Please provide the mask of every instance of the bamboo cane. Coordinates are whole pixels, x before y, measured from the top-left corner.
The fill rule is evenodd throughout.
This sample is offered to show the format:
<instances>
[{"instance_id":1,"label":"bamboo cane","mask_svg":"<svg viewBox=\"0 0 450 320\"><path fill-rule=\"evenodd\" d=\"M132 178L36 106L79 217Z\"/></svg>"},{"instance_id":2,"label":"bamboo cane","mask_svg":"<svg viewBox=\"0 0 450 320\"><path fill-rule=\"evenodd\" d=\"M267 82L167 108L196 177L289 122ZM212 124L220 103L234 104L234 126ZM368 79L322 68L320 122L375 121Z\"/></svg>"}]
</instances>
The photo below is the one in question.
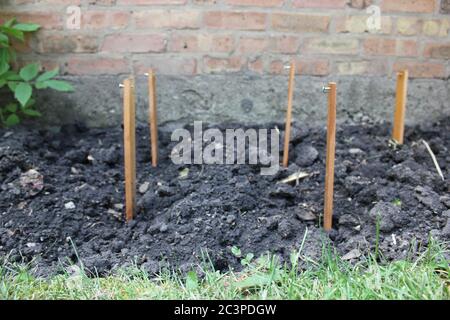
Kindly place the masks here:
<instances>
[{"instance_id":1,"label":"bamboo cane","mask_svg":"<svg viewBox=\"0 0 450 320\"><path fill-rule=\"evenodd\" d=\"M123 86L124 88L123 100L124 110L123 109L124 119L124 156L125 178L125 185L126 219L128 221L132 220L134 216L136 193L136 157L135 134L135 100L134 79L125 79Z\"/></svg>"},{"instance_id":2,"label":"bamboo cane","mask_svg":"<svg viewBox=\"0 0 450 320\"><path fill-rule=\"evenodd\" d=\"M393 127L392 138L396 143L400 145L404 143L404 127L406 108L407 95L408 79L408 71L406 70L398 73L397 78L396 100L396 104L394 116L394 122Z\"/></svg>"},{"instance_id":3,"label":"bamboo cane","mask_svg":"<svg viewBox=\"0 0 450 320\"><path fill-rule=\"evenodd\" d=\"M293 95L294 89L295 74L296 70L294 61L290 63L290 71L288 87L288 102L286 118L285 131L284 149L283 162L283 166L286 167L288 166L289 156L289 147L291 130L292 114Z\"/></svg>"},{"instance_id":4,"label":"bamboo cane","mask_svg":"<svg viewBox=\"0 0 450 320\"><path fill-rule=\"evenodd\" d=\"M332 228L333 204L334 180L335 145L336 135L336 93L337 88L336 83L331 82L329 85L328 108L327 140L326 168L325 187L324 212L324 229L329 232Z\"/></svg>"}]
</instances>

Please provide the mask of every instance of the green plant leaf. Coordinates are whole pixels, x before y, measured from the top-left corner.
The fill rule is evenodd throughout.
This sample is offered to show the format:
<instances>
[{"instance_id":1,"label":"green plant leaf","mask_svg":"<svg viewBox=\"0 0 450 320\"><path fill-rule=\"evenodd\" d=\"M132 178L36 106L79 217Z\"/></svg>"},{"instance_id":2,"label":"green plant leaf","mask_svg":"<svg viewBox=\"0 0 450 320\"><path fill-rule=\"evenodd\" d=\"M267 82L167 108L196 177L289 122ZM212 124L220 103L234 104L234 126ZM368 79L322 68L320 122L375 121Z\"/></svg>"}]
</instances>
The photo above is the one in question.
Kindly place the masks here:
<instances>
[{"instance_id":1,"label":"green plant leaf","mask_svg":"<svg viewBox=\"0 0 450 320\"><path fill-rule=\"evenodd\" d=\"M240 256L241 258L241 254L242 254L240 249L238 247L234 246L231 249L231 251L234 256L239 258Z\"/></svg>"},{"instance_id":2,"label":"green plant leaf","mask_svg":"<svg viewBox=\"0 0 450 320\"><path fill-rule=\"evenodd\" d=\"M186 276L186 289L190 290L188 291L195 290L198 288L198 278L196 272L192 271L189 271Z\"/></svg>"},{"instance_id":3,"label":"green plant leaf","mask_svg":"<svg viewBox=\"0 0 450 320\"><path fill-rule=\"evenodd\" d=\"M24 34L22 31L9 27L2 26L1 29L2 31L8 35L13 37L21 41L24 41Z\"/></svg>"},{"instance_id":4,"label":"green plant leaf","mask_svg":"<svg viewBox=\"0 0 450 320\"><path fill-rule=\"evenodd\" d=\"M33 117L41 117L42 115L39 111L32 109L23 109L22 112L27 115Z\"/></svg>"},{"instance_id":5,"label":"green plant leaf","mask_svg":"<svg viewBox=\"0 0 450 320\"><path fill-rule=\"evenodd\" d=\"M20 119L16 114L12 114L8 116L5 121L5 125L9 127L9 126L13 126L18 124L20 123Z\"/></svg>"},{"instance_id":6,"label":"green plant leaf","mask_svg":"<svg viewBox=\"0 0 450 320\"><path fill-rule=\"evenodd\" d=\"M55 68L54 70L48 71L45 72L40 75L36 80L36 82L40 82L49 80L55 77L59 72L59 68Z\"/></svg>"},{"instance_id":7,"label":"green plant leaf","mask_svg":"<svg viewBox=\"0 0 450 320\"><path fill-rule=\"evenodd\" d=\"M0 64L9 64L10 60L10 56L9 52L7 48L0 48Z\"/></svg>"},{"instance_id":8,"label":"green plant leaf","mask_svg":"<svg viewBox=\"0 0 450 320\"><path fill-rule=\"evenodd\" d=\"M4 61L0 61L0 76L4 75L7 71L9 71L10 66L9 65L9 64Z\"/></svg>"},{"instance_id":9,"label":"green plant leaf","mask_svg":"<svg viewBox=\"0 0 450 320\"><path fill-rule=\"evenodd\" d=\"M32 93L32 88L30 84L24 82L20 82L16 87L14 91L15 93L15 98L19 101L22 106L25 106L31 97Z\"/></svg>"},{"instance_id":10,"label":"green plant leaf","mask_svg":"<svg viewBox=\"0 0 450 320\"><path fill-rule=\"evenodd\" d=\"M64 81L56 80L48 80L44 82L47 86L55 90L65 92L73 91L73 87L68 83Z\"/></svg>"},{"instance_id":11,"label":"green plant leaf","mask_svg":"<svg viewBox=\"0 0 450 320\"><path fill-rule=\"evenodd\" d=\"M36 82L35 84L35 88L39 90L41 89L45 89L49 87L48 86L45 82Z\"/></svg>"},{"instance_id":12,"label":"green plant leaf","mask_svg":"<svg viewBox=\"0 0 450 320\"><path fill-rule=\"evenodd\" d=\"M6 27L10 27L16 22L16 18L13 18L9 20L4 23L5 28Z\"/></svg>"},{"instance_id":13,"label":"green plant leaf","mask_svg":"<svg viewBox=\"0 0 450 320\"><path fill-rule=\"evenodd\" d=\"M35 99L31 98L30 98L28 102L27 101L26 105L22 107L24 109L32 107L35 103L36 102Z\"/></svg>"},{"instance_id":14,"label":"green plant leaf","mask_svg":"<svg viewBox=\"0 0 450 320\"><path fill-rule=\"evenodd\" d=\"M9 81L20 81L23 79L15 72L13 71L9 71L2 75L2 79L3 78Z\"/></svg>"},{"instance_id":15,"label":"green plant leaf","mask_svg":"<svg viewBox=\"0 0 450 320\"><path fill-rule=\"evenodd\" d=\"M14 29L26 32L33 32L39 29L40 27L40 25L31 23L17 23L19 24L15 24L12 28L14 28Z\"/></svg>"},{"instance_id":16,"label":"green plant leaf","mask_svg":"<svg viewBox=\"0 0 450 320\"><path fill-rule=\"evenodd\" d=\"M1 33L0 34L0 43L2 43L8 45L9 43L9 39L5 34Z\"/></svg>"},{"instance_id":17,"label":"green plant leaf","mask_svg":"<svg viewBox=\"0 0 450 320\"><path fill-rule=\"evenodd\" d=\"M35 78L38 74L40 66L36 63L32 63L27 65L20 70L19 74L23 80L28 81L30 81Z\"/></svg>"},{"instance_id":18,"label":"green plant leaf","mask_svg":"<svg viewBox=\"0 0 450 320\"><path fill-rule=\"evenodd\" d=\"M0 79L0 88L4 87L4 86L6 83L6 79Z\"/></svg>"},{"instance_id":19,"label":"green plant leaf","mask_svg":"<svg viewBox=\"0 0 450 320\"><path fill-rule=\"evenodd\" d=\"M18 108L17 104L13 103L9 103L11 104L6 105L5 109L11 113L16 113L16 112Z\"/></svg>"},{"instance_id":20,"label":"green plant leaf","mask_svg":"<svg viewBox=\"0 0 450 320\"><path fill-rule=\"evenodd\" d=\"M18 84L18 82L14 81L8 81L7 84L9 88L12 92L15 92L16 88Z\"/></svg>"}]
</instances>

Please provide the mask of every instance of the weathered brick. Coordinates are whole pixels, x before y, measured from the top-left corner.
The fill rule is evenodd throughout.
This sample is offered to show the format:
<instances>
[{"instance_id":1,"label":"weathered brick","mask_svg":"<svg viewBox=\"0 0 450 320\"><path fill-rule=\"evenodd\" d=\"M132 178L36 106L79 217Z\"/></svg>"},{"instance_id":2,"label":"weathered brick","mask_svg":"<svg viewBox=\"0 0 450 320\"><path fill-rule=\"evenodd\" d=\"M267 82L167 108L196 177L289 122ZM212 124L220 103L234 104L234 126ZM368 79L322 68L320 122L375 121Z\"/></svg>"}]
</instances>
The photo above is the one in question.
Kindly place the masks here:
<instances>
[{"instance_id":1,"label":"weathered brick","mask_svg":"<svg viewBox=\"0 0 450 320\"><path fill-rule=\"evenodd\" d=\"M84 58L78 57L69 58L65 65L63 70L65 74L82 75L87 75L94 74L92 75L109 74L118 74L129 73L129 69L128 62L124 59L99 57L97 56L85 56Z\"/></svg>"},{"instance_id":2,"label":"weathered brick","mask_svg":"<svg viewBox=\"0 0 450 320\"><path fill-rule=\"evenodd\" d=\"M394 39L376 38L365 39L363 45L364 49L364 53L368 55L383 55L388 56L397 54L396 53L396 40Z\"/></svg>"},{"instance_id":3,"label":"weathered brick","mask_svg":"<svg viewBox=\"0 0 450 320\"><path fill-rule=\"evenodd\" d=\"M385 75L387 71L387 63L382 60L371 60L369 61L337 61L335 65L336 65L336 73L342 75L361 75L365 74L372 75Z\"/></svg>"},{"instance_id":4,"label":"weathered brick","mask_svg":"<svg viewBox=\"0 0 450 320\"><path fill-rule=\"evenodd\" d=\"M271 44L271 49L269 49L273 52L280 53L287 53L285 54L292 53L290 54L295 53L298 51L300 42L299 38L294 36L280 36L276 37L272 37L270 40Z\"/></svg>"},{"instance_id":5,"label":"weathered brick","mask_svg":"<svg viewBox=\"0 0 450 320\"><path fill-rule=\"evenodd\" d=\"M187 3L187 0L117 0L117 4L120 5L143 5L147 6L152 5L183 5Z\"/></svg>"},{"instance_id":6,"label":"weathered brick","mask_svg":"<svg viewBox=\"0 0 450 320\"><path fill-rule=\"evenodd\" d=\"M133 67L135 74L144 74L150 68L154 69L158 74L167 75L195 75L197 72L197 60L194 58L184 58L169 56L147 56L139 58L141 59L133 62Z\"/></svg>"},{"instance_id":7,"label":"weathered brick","mask_svg":"<svg viewBox=\"0 0 450 320\"><path fill-rule=\"evenodd\" d=\"M378 30L370 30L368 22L368 16L364 15L354 15L352 16L337 17L335 25L336 32L341 33L364 33L369 32L379 34L390 34L392 30L392 21L391 17L387 16L381 16L381 28Z\"/></svg>"},{"instance_id":8,"label":"weathered brick","mask_svg":"<svg viewBox=\"0 0 450 320\"><path fill-rule=\"evenodd\" d=\"M98 40L96 36L89 35L85 34L69 34L65 35L61 34L54 34L40 33L37 38L38 42L37 46L36 51L40 53L94 53L98 51Z\"/></svg>"},{"instance_id":9,"label":"weathered brick","mask_svg":"<svg viewBox=\"0 0 450 320\"><path fill-rule=\"evenodd\" d=\"M42 29L46 29L59 30L63 28L63 23L61 14L59 12L55 12L49 11L50 12L36 11L28 12L2 12L0 19L0 24L12 18L16 18L20 22L35 23L40 25Z\"/></svg>"},{"instance_id":10,"label":"weathered brick","mask_svg":"<svg viewBox=\"0 0 450 320\"><path fill-rule=\"evenodd\" d=\"M264 72L264 62L262 58L260 57L258 57L248 62L248 69L253 72L260 73L258 74L263 74Z\"/></svg>"},{"instance_id":11,"label":"weathered brick","mask_svg":"<svg viewBox=\"0 0 450 320\"><path fill-rule=\"evenodd\" d=\"M320 59L300 59L296 61L296 73L298 74L318 76L324 76L329 74L330 72L330 65L328 60Z\"/></svg>"},{"instance_id":12,"label":"weathered brick","mask_svg":"<svg viewBox=\"0 0 450 320\"><path fill-rule=\"evenodd\" d=\"M330 20L329 16L316 15L300 14L276 13L272 15L272 19L271 24L273 29L277 31L294 32L327 32L329 27Z\"/></svg>"},{"instance_id":13,"label":"weathered brick","mask_svg":"<svg viewBox=\"0 0 450 320\"><path fill-rule=\"evenodd\" d=\"M106 52L133 52L137 53L154 52L164 52L166 47L166 40L164 35L158 34L115 34L107 36L104 40L101 51Z\"/></svg>"},{"instance_id":14,"label":"weathered brick","mask_svg":"<svg viewBox=\"0 0 450 320\"><path fill-rule=\"evenodd\" d=\"M205 56L203 59L203 72L207 73L226 72L235 72L240 71L242 67L245 63L244 59L240 57L220 58Z\"/></svg>"},{"instance_id":15,"label":"weathered brick","mask_svg":"<svg viewBox=\"0 0 450 320\"><path fill-rule=\"evenodd\" d=\"M435 8L436 0L383 0L381 8L383 12L402 12L423 13L430 13L434 12Z\"/></svg>"},{"instance_id":16,"label":"weathered brick","mask_svg":"<svg viewBox=\"0 0 450 320\"><path fill-rule=\"evenodd\" d=\"M148 28L155 29L163 29L167 28L178 29L195 29L199 28L201 21L201 16L199 11L186 10L180 11L182 10L162 10L157 9L149 11L138 11L133 13L133 17L135 21L137 29L144 29Z\"/></svg>"},{"instance_id":17,"label":"weathered brick","mask_svg":"<svg viewBox=\"0 0 450 320\"><path fill-rule=\"evenodd\" d=\"M446 42L448 43L433 43L427 44L424 50L424 56L427 57L437 59L450 59L450 43Z\"/></svg>"},{"instance_id":18,"label":"weathered brick","mask_svg":"<svg viewBox=\"0 0 450 320\"><path fill-rule=\"evenodd\" d=\"M364 9L372 4L373 1L371 0L350 0L349 5L350 7L358 9Z\"/></svg>"},{"instance_id":19,"label":"weathered brick","mask_svg":"<svg viewBox=\"0 0 450 320\"><path fill-rule=\"evenodd\" d=\"M265 7L278 7L282 5L284 1L285 0L225 0L225 3L229 5L240 6L246 6Z\"/></svg>"},{"instance_id":20,"label":"weathered brick","mask_svg":"<svg viewBox=\"0 0 450 320\"><path fill-rule=\"evenodd\" d=\"M293 0L293 5L294 7L303 8L344 8L347 4L348 0Z\"/></svg>"},{"instance_id":21,"label":"weathered brick","mask_svg":"<svg viewBox=\"0 0 450 320\"><path fill-rule=\"evenodd\" d=\"M419 34L422 28L422 23L424 22L420 19L415 17L399 17L397 21L397 33L401 35L407 35L405 36L415 35Z\"/></svg>"},{"instance_id":22,"label":"weathered brick","mask_svg":"<svg viewBox=\"0 0 450 320\"><path fill-rule=\"evenodd\" d=\"M266 26L266 22L267 14L258 12L234 12L214 11L204 12L204 22L206 26L210 28L223 29L227 29L252 30L256 31L260 30L264 30Z\"/></svg>"},{"instance_id":23,"label":"weathered brick","mask_svg":"<svg viewBox=\"0 0 450 320\"><path fill-rule=\"evenodd\" d=\"M444 63L430 62L420 62L413 60L401 60L394 63L394 71L408 70L411 78L446 78L446 68Z\"/></svg>"},{"instance_id":24,"label":"weathered brick","mask_svg":"<svg viewBox=\"0 0 450 320\"><path fill-rule=\"evenodd\" d=\"M450 25L450 20L448 19L436 19L432 20L427 20L423 22L423 24L422 33L427 36L433 37L437 36L438 37L447 37L449 33Z\"/></svg>"},{"instance_id":25,"label":"weathered brick","mask_svg":"<svg viewBox=\"0 0 450 320\"><path fill-rule=\"evenodd\" d=\"M318 59L303 58L295 60L296 66L296 74L304 75L323 76L328 75L330 71L329 61L324 59ZM288 71L284 67L290 63L290 59L283 60L275 60L270 63L269 69L269 73L274 74L288 74Z\"/></svg>"},{"instance_id":26,"label":"weathered brick","mask_svg":"<svg viewBox=\"0 0 450 320\"><path fill-rule=\"evenodd\" d=\"M261 53L268 49L269 43L267 38L242 37L241 37L239 41L238 50L241 53Z\"/></svg>"},{"instance_id":27,"label":"weathered brick","mask_svg":"<svg viewBox=\"0 0 450 320\"><path fill-rule=\"evenodd\" d=\"M396 55L399 56L417 56L418 54L418 45L417 41L413 40L397 40L397 47L396 51L397 51Z\"/></svg>"},{"instance_id":28,"label":"weathered brick","mask_svg":"<svg viewBox=\"0 0 450 320\"><path fill-rule=\"evenodd\" d=\"M342 39L318 38L310 38L305 41L304 48L305 51L310 53L333 54L357 54L359 50L359 41L356 39Z\"/></svg>"},{"instance_id":29,"label":"weathered brick","mask_svg":"<svg viewBox=\"0 0 450 320\"><path fill-rule=\"evenodd\" d=\"M229 35L211 34L197 34L193 35L177 34L173 34L169 42L168 50L174 52L215 52L219 53L224 52L229 52L233 50L234 46L234 41L233 37Z\"/></svg>"},{"instance_id":30,"label":"weathered brick","mask_svg":"<svg viewBox=\"0 0 450 320\"><path fill-rule=\"evenodd\" d=\"M450 0L441 0L441 3L440 12L444 14L450 14Z\"/></svg>"},{"instance_id":31,"label":"weathered brick","mask_svg":"<svg viewBox=\"0 0 450 320\"><path fill-rule=\"evenodd\" d=\"M75 1L67 0L34 0L34 3L42 5L79 5L81 4L81 0L73 0ZM19 2L16 0L16 2L14 3L19 4L26 3L29 1L21 0Z\"/></svg>"},{"instance_id":32,"label":"weathered brick","mask_svg":"<svg viewBox=\"0 0 450 320\"><path fill-rule=\"evenodd\" d=\"M110 11L87 11L82 13L81 18L82 18L81 27L83 29L107 29L109 28L114 29L122 29L128 26L130 19L131 13L124 11L116 11L118 12Z\"/></svg>"}]
</instances>

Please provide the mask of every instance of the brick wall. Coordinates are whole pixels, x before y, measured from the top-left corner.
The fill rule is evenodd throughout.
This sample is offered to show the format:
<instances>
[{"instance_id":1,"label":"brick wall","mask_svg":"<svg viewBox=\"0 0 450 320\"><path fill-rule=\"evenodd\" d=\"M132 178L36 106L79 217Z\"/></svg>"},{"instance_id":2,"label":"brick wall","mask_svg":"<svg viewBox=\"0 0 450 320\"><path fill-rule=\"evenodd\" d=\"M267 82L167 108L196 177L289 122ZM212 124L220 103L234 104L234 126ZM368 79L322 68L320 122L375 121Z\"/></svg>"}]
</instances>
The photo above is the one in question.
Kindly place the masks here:
<instances>
[{"instance_id":1,"label":"brick wall","mask_svg":"<svg viewBox=\"0 0 450 320\"><path fill-rule=\"evenodd\" d=\"M450 0L87 0L0 0L0 21L16 15L21 21L40 23L43 28L21 48L23 60L39 60L47 69L59 65L64 74L123 74L132 72L143 73L150 65L163 74L174 75L188 75L248 71L266 74L278 74L286 72L282 67L294 56L302 74L322 76L336 74L343 75L367 75L392 76L396 70L408 68L413 78L447 78L450 73ZM381 8L381 28L375 33L368 31L366 8L373 3ZM81 6L81 27L76 30L68 29L66 8L71 5Z\"/></svg>"}]
</instances>

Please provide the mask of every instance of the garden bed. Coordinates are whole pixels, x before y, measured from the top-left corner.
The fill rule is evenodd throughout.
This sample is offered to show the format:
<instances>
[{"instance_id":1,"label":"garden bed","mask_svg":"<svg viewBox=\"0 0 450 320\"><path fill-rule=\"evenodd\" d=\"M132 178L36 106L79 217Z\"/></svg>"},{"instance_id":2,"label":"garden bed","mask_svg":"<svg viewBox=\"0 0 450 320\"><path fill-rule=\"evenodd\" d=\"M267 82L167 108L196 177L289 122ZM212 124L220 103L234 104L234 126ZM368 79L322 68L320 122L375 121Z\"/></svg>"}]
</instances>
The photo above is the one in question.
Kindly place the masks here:
<instances>
[{"instance_id":1,"label":"garden bed","mask_svg":"<svg viewBox=\"0 0 450 320\"><path fill-rule=\"evenodd\" d=\"M75 124L47 130L17 128L0 131L0 255L16 262L32 262L42 274L56 273L63 264L82 262L87 269L101 274L134 263L152 273L165 266L179 267L186 272L201 259L202 251L207 252L216 269L223 270L240 265L240 260L230 251L233 246L240 248L242 254L252 253L257 256L267 251L278 254L286 260L292 251L299 248L308 229L302 253L314 259L320 257L324 243L328 240L345 259L357 261L360 255L377 248L387 260L402 259L416 254L429 240L429 235L445 241L450 237L450 188L447 178L444 182L438 174L431 157L421 139L426 140L435 154L445 177L450 174L450 118L422 127L406 127L405 144L394 150L388 144L391 129L388 124L338 125L337 132L334 213L333 230L327 234L321 228L323 207L326 131L321 127L293 127L290 166L271 176L261 176L259 165L174 165L169 157L175 142L171 142L168 127L162 128L160 134L160 156L158 168L151 168L148 130L145 126L137 128L137 211L135 219L127 224L124 220L123 133L120 127L105 129L89 129ZM310 175L295 183L278 183L283 179L300 170Z\"/></svg>"}]
</instances>

